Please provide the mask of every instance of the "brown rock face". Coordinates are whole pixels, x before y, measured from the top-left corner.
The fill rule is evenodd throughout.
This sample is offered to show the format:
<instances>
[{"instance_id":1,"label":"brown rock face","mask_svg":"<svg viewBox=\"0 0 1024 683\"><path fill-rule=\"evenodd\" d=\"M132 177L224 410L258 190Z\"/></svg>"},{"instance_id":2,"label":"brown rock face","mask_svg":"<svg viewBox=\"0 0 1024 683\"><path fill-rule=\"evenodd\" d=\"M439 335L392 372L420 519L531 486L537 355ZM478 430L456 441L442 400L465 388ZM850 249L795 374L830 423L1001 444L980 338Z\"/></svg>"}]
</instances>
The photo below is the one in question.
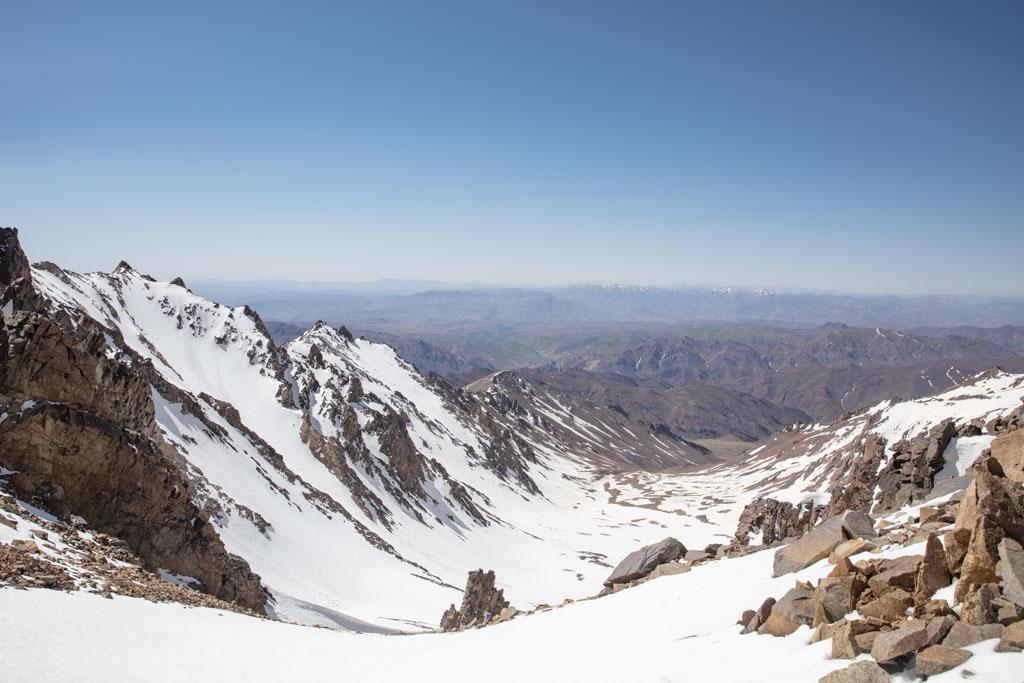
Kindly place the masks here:
<instances>
[{"instance_id":1,"label":"brown rock face","mask_svg":"<svg viewBox=\"0 0 1024 683\"><path fill-rule=\"evenodd\" d=\"M966 596L961 611L961 621L968 625L981 626L998 622L999 605L995 602L1002 597L998 584L994 583L973 585L971 590Z\"/></svg>"},{"instance_id":2,"label":"brown rock face","mask_svg":"<svg viewBox=\"0 0 1024 683\"><path fill-rule=\"evenodd\" d=\"M1013 481L1024 484L1024 430L1017 430L1000 436L991 443L991 455L999 461L1007 477Z\"/></svg>"},{"instance_id":3,"label":"brown rock face","mask_svg":"<svg viewBox=\"0 0 1024 683\"><path fill-rule=\"evenodd\" d=\"M956 433L956 428L952 421L947 420L923 435L913 439L909 443L903 442L893 445L894 454L888 464L878 475L878 508L883 509L897 508L909 503L921 500L932 490L935 476L944 466L943 451Z\"/></svg>"},{"instance_id":4,"label":"brown rock face","mask_svg":"<svg viewBox=\"0 0 1024 683\"><path fill-rule=\"evenodd\" d=\"M0 425L0 464L19 473L9 480L16 493L66 518L76 514L86 519L96 530L121 538L151 571L161 568L199 580L204 591L262 614L268 596L246 562L228 553L208 520L208 514L191 503L188 484L175 462L176 453L162 439L155 421L150 386L140 369L106 358L104 333L95 322L84 318L76 322L49 317L45 310L17 310L17 306L39 303L38 297L11 297L10 291L25 284L21 279L1 295L16 305L0 332L0 403L10 415ZM29 278L14 231L2 231L0 238L8 256L8 271Z\"/></svg>"},{"instance_id":5,"label":"brown rock face","mask_svg":"<svg viewBox=\"0 0 1024 683\"><path fill-rule=\"evenodd\" d=\"M495 588L495 575L493 571L485 572L481 569L469 572L466 587L460 609L456 610L454 603L444 614L439 628L444 631L454 631L488 623L510 605L503 597L503 590Z\"/></svg>"}]
</instances>

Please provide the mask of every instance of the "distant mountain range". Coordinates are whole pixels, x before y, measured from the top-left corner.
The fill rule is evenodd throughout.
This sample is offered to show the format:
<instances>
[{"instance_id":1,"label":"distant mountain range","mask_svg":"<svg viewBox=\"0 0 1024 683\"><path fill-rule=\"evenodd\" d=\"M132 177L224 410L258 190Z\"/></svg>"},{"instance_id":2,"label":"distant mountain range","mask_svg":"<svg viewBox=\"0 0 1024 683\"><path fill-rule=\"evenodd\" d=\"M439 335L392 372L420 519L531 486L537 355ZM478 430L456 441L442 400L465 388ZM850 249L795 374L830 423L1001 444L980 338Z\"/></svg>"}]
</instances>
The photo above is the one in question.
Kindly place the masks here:
<instances>
[{"instance_id":1,"label":"distant mountain range","mask_svg":"<svg viewBox=\"0 0 1024 683\"><path fill-rule=\"evenodd\" d=\"M807 293L778 293L765 290L699 289L581 285L542 289L500 288L448 289L408 292L399 287L370 290L332 288L320 289L296 283L281 289L266 285L200 282L192 284L196 292L235 304L247 303L270 319L288 322L324 321L403 334L414 328L433 329L452 327L477 331L499 331L503 326L530 327L562 326L567 324L648 323L675 324L687 321L728 321L753 320L808 327L835 321L851 325L904 328L931 327L1024 325L1024 298L929 296L908 297ZM405 289L415 289L415 282Z\"/></svg>"}]
</instances>

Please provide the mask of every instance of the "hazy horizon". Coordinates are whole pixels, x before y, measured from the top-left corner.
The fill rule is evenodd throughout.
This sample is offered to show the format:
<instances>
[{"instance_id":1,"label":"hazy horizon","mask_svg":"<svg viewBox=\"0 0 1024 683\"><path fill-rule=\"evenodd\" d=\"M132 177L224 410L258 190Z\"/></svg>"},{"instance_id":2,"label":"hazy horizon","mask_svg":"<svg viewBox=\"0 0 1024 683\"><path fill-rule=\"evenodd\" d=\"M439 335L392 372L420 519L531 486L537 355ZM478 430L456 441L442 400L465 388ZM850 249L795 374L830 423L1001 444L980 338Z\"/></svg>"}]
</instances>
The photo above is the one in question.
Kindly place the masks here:
<instances>
[{"instance_id":1,"label":"hazy horizon","mask_svg":"<svg viewBox=\"0 0 1024 683\"><path fill-rule=\"evenodd\" d=\"M28 256L79 271L108 270L121 259L164 279L371 281L381 278L548 286L591 282L667 286L693 282L784 291L1018 297L1024 295L1024 273L1014 248L1024 230L1024 94L1019 86L1024 3L823 3L795 1L778 3L565 2L307 3L4 3L0 55L0 224L19 227Z\"/></svg>"}]
</instances>

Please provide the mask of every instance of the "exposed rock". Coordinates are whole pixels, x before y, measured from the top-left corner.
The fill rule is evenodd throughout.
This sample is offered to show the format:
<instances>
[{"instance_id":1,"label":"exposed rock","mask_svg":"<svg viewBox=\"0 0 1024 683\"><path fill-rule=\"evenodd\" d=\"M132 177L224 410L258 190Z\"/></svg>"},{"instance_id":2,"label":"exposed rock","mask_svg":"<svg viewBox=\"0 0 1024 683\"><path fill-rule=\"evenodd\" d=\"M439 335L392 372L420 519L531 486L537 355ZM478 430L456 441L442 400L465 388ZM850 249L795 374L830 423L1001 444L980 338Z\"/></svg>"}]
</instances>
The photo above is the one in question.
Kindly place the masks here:
<instances>
[{"instance_id":1,"label":"exposed rock","mask_svg":"<svg viewBox=\"0 0 1024 683\"><path fill-rule=\"evenodd\" d=\"M941 643L946 637L954 624L958 623L957 618L951 614L930 619L927 623L927 643L930 645Z\"/></svg>"},{"instance_id":2,"label":"exposed rock","mask_svg":"<svg viewBox=\"0 0 1024 683\"><path fill-rule=\"evenodd\" d=\"M871 542L857 538L845 541L836 547L829 556L829 563L834 564L838 563L843 558L847 558L865 552L878 552L878 548Z\"/></svg>"},{"instance_id":3,"label":"exposed rock","mask_svg":"<svg viewBox=\"0 0 1024 683\"><path fill-rule=\"evenodd\" d=\"M951 579L948 569L945 552L941 543L934 534L929 534L926 543L925 554L916 577L915 588L915 603L925 603L938 589L950 585Z\"/></svg>"},{"instance_id":4,"label":"exposed rock","mask_svg":"<svg viewBox=\"0 0 1024 683\"><path fill-rule=\"evenodd\" d=\"M856 636L869 631L868 625L862 621L850 621L842 620L835 625L832 637L832 659L854 659L863 651L857 646Z\"/></svg>"},{"instance_id":5,"label":"exposed rock","mask_svg":"<svg viewBox=\"0 0 1024 683\"><path fill-rule=\"evenodd\" d=\"M905 556L889 560L883 560L878 566L880 571L868 579L868 584L876 596L883 596L893 588L900 588L909 592L914 590L919 569L923 560L922 556Z\"/></svg>"},{"instance_id":6,"label":"exposed rock","mask_svg":"<svg viewBox=\"0 0 1024 683\"><path fill-rule=\"evenodd\" d=\"M762 627L763 631L777 637L788 635L794 632L802 625L812 626L814 619L814 592L803 587L795 587L789 591L774 605L768 618Z\"/></svg>"},{"instance_id":7,"label":"exposed rock","mask_svg":"<svg viewBox=\"0 0 1024 683\"><path fill-rule=\"evenodd\" d=\"M454 631L490 623L495 616L500 616L509 605L508 601L504 599L503 590L495 588L495 575L493 571L485 572L481 569L469 572L461 607L457 611L453 603L444 614L439 628L444 631Z\"/></svg>"},{"instance_id":8,"label":"exposed rock","mask_svg":"<svg viewBox=\"0 0 1024 683\"><path fill-rule=\"evenodd\" d=\"M959 574L971 538L971 533L970 529L957 529L947 533L943 537L943 543L947 561L947 567L950 574Z\"/></svg>"},{"instance_id":9,"label":"exposed rock","mask_svg":"<svg viewBox=\"0 0 1024 683\"><path fill-rule=\"evenodd\" d=\"M650 573L660 564L673 561L677 559L687 551L684 545L674 538L668 537L659 542L643 547L627 555L615 568L604 582L604 586L611 586L616 583L624 583L638 579Z\"/></svg>"},{"instance_id":10,"label":"exposed rock","mask_svg":"<svg viewBox=\"0 0 1024 683\"><path fill-rule=\"evenodd\" d=\"M1019 652L1024 651L1024 621L1020 621L1007 627L1003 632L999 642L995 648L997 652Z\"/></svg>"},{"instance_id":11,"label":"exposed rock","mask_svg":"<svg viewBox=\"0 0 1024 683\"><path fill-rule=\"evenodd\" d=\"M905 617L907 610L913 605L913 600L909 593L900 589L893 589L883 596L872 600L858 606L858 612L865 617L872 617L890 623L897 621Z\"/></svg>"},{"instance_id":12,"label":"exposed rock","mask_svg":"<svg viewBox=\"0 0 1024 683\"><path fill-rule=\"evenodd\" d=\"M1019 429L1004 435L1000 436L993 440L990 446L992 457L998 460L1002 466L1007 478L1020 483L1024 483L1024 430Z\"/></svg>"},{"instance_id":13,"label":"exposed rock","mask_svg":"<svg viewBox=\"0 0 1024 683\"><path fill-rule=\"evenodd\" d=\"M915 667L918 673L927 676L941 674L965 663L972 655L971 651L950 648L943 645L932 645L918 652L915 662Z\"/></svg>"},{"instance_id":14,"label":"exposed rock","mask_svg":"<svg viewBox=\"0 0 1024 683\"><path fill-rule=\"evenodd\" d=\"M871 655L877 662L886 662L918 650L927 643L927 631L925 626L911 626L900 628L890 632L882 633L875 639L871 649Z\"/></svg>"},{"instance_id":15,"label":"exposed rock","mask_svg":"<svg viewBox=\"0 0 1024 683\"><path fill-rule=\"evenodd\" d=\"M1010 538L1004 538L999 544L998 548L999 562L997 566L997 572L1003 583L1003 596L1018 606L1024 607L1024 548L1016 541ZM1017 433L1024 434L1024 429Z\"/></svg>"},{"instance_id":16,"label":"exposed rock","mask_svg":"<svg viewBox=\"0 0 1024 683\"><path fill-rule=\"evenodd\" d=\"M818 683L888 683L891 679L888 673L876 663L869 660L856 661L844 669L834 671L820 678Z\"/></svg>"},{"instance_id":17,"label":"exposed rock","mask_svg":"<svg viewBox=\"0 0 1024 683\"><path fill-rule=\"evenodd\" d=\"M774 558L773 575L778 576L805 568L829 556L832 551L847 539L869 534L874 535L873 522L864 512L849 511L841 515L827 520L794 542L776 551Z\"/></svg>"},{"instance_id":18,"label":"exposed rock","mask_svg":"<svg viewBox=\"0 0 1024 683\"><path fill-rule=\"evenodd\" d=\"M960 622L955 622L942 642L945 646L955 649L963 648L989 639L998 638L1002 635L1005 629L1001 624L990 624L983 626L973 626Z\"/></svg>"},{"instance_id":19,"label":"exposed rock","mask_svg":"<svg viewBox=\"0 0 1024 683\"><path fill-rule=\"evenodd\" d=\"M820 580L815 591L815 598L821 605L826 615L828 622L834 622L840 619L854 609L857 599L866 586L863 580L857 576L847 576L845 577L825 578Z\"/></svg>"},{"instance_id":20,"label":"exposed rock","mask_svg":"<svg viewBox=\"0 0 1024 683\"><path fill-rule=\"evenodd\" d=\"M933 488L935 475L942 469L945 463L943 453L956 432L955 426L951 420L947 420L924 434L913 439L909 443L901 442L893 445L893 454L888 463L878 475L877 485L879 490L876 509L891 509L901 507L907 504L925 500Z\"/></svg>"},{"instance_id":21,"label":"exposed rock","mask_svg":"<svg viewBox=\"0 0 1024 683\"><path fill-rule=\"evenodd\" d=\"M667 562L658 565L646 578L649 579L654 579L663 576L676 575L690 571L690 567L679 562Z\"/></svg>"},{"instance_id":22,"label":"exposed rock","mask_svg":"<svg viewBox=\"0 0 1024 683\"><path fill-rule=\"evenodd\" d=\"M880 464L885 459L886 439L874 434L869 434L865 439L860 453L853 458L849 470L839 479L833 482L831 486L832 494L823 514L823 518L830 518L849 510L860 510L867 511L871 509Z\"/></svg>"},{"instance_id":23,"label":"exposed rock","mask_svg":"<svg viewBox=\"0 0 1024 683\"><path fill-rule=\"evenodd\" d=\"M31 279L31 273L29 261L21 248L17 228L0 228L0 290L11 284L16 280L22 278Z\"/></svg>"},{"instance_id":24,"label":"exposed rock","mask_svg":"<svg viewBox=\"0 0 1024 683\"><path fill-rule=\"evenodd\" d=\"M997 583L977 584L966 596L961 611L961 621L966 624L977 626L998 622L998 605L992 604L994 600L1001 597L1001 592Z\"/></svg>"},{"instance_id":25,"label":"exposed rock","mask_svg":"<svg viewBox=\"0 0 1024 683\"><path fill-rule=\"evenodd\" d=\"M704 560L712 556L707 553L699 550L687 550L683 556L683 559L690 562L695 562Z\"/></svg>"},{"instance_id":26,"label":"exposed rock","mask_svg":"<svg viewBox=\"0 0 1024 683\"><path fill-rule=\"evenodd\" d=\"M821 517L822 507L808 503L795 506L789 503L770 498L758 498L746 505L741 513L732 545L733 549L744 548L749 544L751 534L760 534L760 544L770 547L779 543L788 538L801 536L810 530Z\"/></svg>"}]
</instances>

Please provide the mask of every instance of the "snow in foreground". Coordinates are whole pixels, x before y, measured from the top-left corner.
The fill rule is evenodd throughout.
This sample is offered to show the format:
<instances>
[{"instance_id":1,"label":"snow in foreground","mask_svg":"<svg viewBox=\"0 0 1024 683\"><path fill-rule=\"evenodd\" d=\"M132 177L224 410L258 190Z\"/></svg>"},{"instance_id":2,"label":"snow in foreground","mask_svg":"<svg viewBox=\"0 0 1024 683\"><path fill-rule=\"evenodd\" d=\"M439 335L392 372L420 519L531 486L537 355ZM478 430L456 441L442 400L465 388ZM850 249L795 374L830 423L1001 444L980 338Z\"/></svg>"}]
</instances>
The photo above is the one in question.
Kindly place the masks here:
<instances>
[{"instance_id":1,"label":"snow in foreground","mask_svg":"<svg viewBox=\"0 0 1024 683\"><path fill-rule=\"evenodd\" d=\"M797 579L815 581L832 568L823 561L799 573L771 579L772 550L703 565L686 574L663 577L615 594L485 628L458 633L386 636L301 627L224 612L120 597L109 600L82 592L0 590L0 679L7 681L122 680L371 681L520 681L525 679L611 681L814 681L829 671L846 666L850 662L830 659L831 641L807 645L811 630L805 626L787 638L739 634L738 615L770 595L780 597ZM1024 654L994 654L995 639L969 647L975 654L964 666L929 680L942 681L961 680L962 668L971 670L975 681L1011 681L1018 683L1024 667ZM921 546L890 548L885 555L920 553ZM915 680L906 674L893 680Z\"/></svg>"}]
</instances>

